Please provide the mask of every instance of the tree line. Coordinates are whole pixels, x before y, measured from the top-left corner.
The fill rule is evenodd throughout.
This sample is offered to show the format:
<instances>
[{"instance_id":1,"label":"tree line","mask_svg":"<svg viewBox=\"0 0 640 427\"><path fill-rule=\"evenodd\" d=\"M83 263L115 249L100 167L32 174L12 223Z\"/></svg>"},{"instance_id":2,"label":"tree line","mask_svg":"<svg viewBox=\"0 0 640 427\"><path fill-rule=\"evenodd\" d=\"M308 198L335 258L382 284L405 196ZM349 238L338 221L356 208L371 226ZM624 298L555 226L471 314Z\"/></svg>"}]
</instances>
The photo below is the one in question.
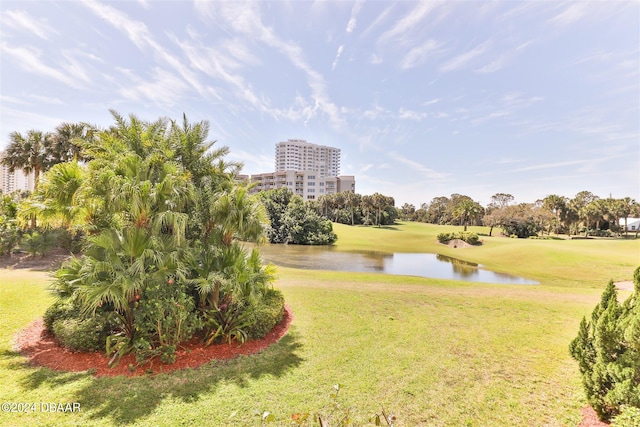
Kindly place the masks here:
<instances>
[{"instance_id":1,"label":"tree line","mask_svg":"<svg viewBox=\"0 0 640 427\"><path fill-rule=\"evenodd\" d=\"M513 195L506 193L497 193L492 196L489 204L484 207L467 195L453 194L449 197L442 196L436 197L429 203L423 203L417 210L413 204L405 203L399 210L399 218L403 220L424 222L433 224L466 226L471 225L484 225L490 227L490 236L496 227L501 229L504 234L511 236L528 237L546 233L577 235L583 233L586 238L590 235L603 236L627 233L627 219L640 217L640 204L630 197L618 198L601 198L588 191L581 191L572 198L552 194L533 203L516 203ZM620 225L623 219L624 226Z\"/></svg>"}]
</instances>

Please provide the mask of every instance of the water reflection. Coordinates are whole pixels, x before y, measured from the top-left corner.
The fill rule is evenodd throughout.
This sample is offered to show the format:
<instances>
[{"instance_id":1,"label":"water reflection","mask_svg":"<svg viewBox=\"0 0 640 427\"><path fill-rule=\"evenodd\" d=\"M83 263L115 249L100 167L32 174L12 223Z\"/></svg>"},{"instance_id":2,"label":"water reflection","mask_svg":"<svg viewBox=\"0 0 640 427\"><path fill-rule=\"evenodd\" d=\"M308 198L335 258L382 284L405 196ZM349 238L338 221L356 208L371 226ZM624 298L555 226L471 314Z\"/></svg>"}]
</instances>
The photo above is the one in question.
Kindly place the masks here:
<instances>
[{"instance_id":1,"label":"water reflection","mask_svg":"<svg viewBox=\"0 0 640 427\"><path fill-rule=\"evenodd\" d=\"M417 253L388 253L364 251L358 252L341 252L330 246L269 245L261 245L260 251L264 260L285 267L304 269L362 272L373 272L398 275L409 275L433 278L507 284L537 284L538 282L507 274L498 273L484 269L480 265L439 254Z\"/></svg>"}]
</instances>

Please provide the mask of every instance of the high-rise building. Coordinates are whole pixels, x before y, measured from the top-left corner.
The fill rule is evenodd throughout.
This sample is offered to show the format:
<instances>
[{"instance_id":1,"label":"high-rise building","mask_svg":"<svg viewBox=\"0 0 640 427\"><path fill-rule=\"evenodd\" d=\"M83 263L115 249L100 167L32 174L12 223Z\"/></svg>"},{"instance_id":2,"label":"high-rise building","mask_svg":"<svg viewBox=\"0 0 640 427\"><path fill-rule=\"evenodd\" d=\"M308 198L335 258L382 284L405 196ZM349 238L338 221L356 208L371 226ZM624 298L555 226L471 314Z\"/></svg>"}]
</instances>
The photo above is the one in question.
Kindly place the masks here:
<instances>
[{"instance_id":1,"label":"high-rise building","mask_svg":"<svg viewBox=\"0 0 640 427\"><path fill-rule=\"evenodd\" d=\"M340 176L340 149L311 143L298 139L290 139L276 144L275 156L276 172L257 174L251 175L250 181L256 184L252 189L252 193L286 187L296 194L300 195L305 200L314 200L324 195L347 191L355 192L355 177L351 175L347 176Z\"/></svg>"},{"instance_id":2,"label":"high-rise building","mask_svg":"<svg viewBox=\"0 0 640 427\"><path fill-rule=\"evenodd\" d=\"M22 169L17 169L13 172L9 172L9 167L0 163L0 192L7 194L19 190L25 190L34 191L34 173L25 174ZM4 153L0 151L0 160L4 157Z\"/></svg>"},{"instance_id":3,"label":"high-rise building","mask_svg":"<svg viewBox=\"0 0 640 427\"><path fill-rule=\"evenodd\" d=\"M312 171L321 177L338 176L340 172L340 149L332 147L314 144L301 139L289 139L285 141L276 144L275 155L275 167L276 171Z\"/></svg>"}]
</instances>

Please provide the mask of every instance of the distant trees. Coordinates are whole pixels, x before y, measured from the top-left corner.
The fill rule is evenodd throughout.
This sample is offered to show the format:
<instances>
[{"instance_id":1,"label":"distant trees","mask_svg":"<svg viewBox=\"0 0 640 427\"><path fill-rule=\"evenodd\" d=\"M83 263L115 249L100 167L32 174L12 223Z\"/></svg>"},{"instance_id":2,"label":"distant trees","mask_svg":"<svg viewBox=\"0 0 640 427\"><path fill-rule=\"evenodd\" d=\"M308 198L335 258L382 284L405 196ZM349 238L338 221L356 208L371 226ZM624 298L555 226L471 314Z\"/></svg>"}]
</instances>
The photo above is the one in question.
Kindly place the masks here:
<instances>
[{"instance_id":1,"label":"distant trees","mask_svg":"<svg viewBox=\"0 0 640 427\"><path fill-rule=\"evenodd\" d=\"M414 205L406 203L397 210L401 219L411 221L417 221L445 225L459 225L463 226L484 224L490 228L488 235L492 235L494 227L500 227L505 234L523 237L531 236L541 233L563 233L576 235L582 233L587 237L592 234L607 235L614 233L620 235L627 227L621 226L620 222L626 223L625 218L640 216L640 206L635 200L628 197L619 199L602 199L588 191L581 191L573 198L552 194L534 203L521 203L516 206L514 196L507 193L497 193L492 196L489 204L484 208L468 196L455 193L449 197L441 196L433 198L430 203L423 203L417 210Z\"/></svg>"},{"instance_id":2,"label":"distant trees","mask_svg":"<svg viewBox=\"0 0 640 427\"><path fill-rule=\"evenodd\" d=\"M361 195L349 191L321 196L318 201L317 206L318 213L335 222L354 225L376 225L378 226L392 224L398 217L398 211L395 207L395 200L391 197L376 193L372 195Z\"/></svg>"},{"instance_id":3,"label":"distant trees","mask_svg":"<svg viewBox=\"0 0 640 427\"><path fill-rule=\"evenodd\" d=\"M9 134L10 142L7 148L2 163L6 165L11 173L20 168L27 174L33 172L34 176L34 186L37 190L41 173L45 172L57 164L81 159L80 153L82 141L94 139L95 129L84 123L61 123L54 133L35 130L28 130L24 135L19 132L13 132Z\"/></svg>"},{"instance_id":4,"label":"distant trees","mask_svg":"<svg viewBox=\"0 0 640 427\"><path fill-rule=\"evenodd\" d=\"M10 143L5 152L5 156L2 160L2 163L7 166L10 172L14 172L17 169L21 169L27 174L34 172L34 185L37 189L40 174L45 171L52 165L51 156L51 134L35 130L30 130L24 135L18 132L13 132L9 135Z\"/></svg>"},{"instance_id":5,"label":"distant trees","mask_svg":"<svg viewBox=\"0 0 640 427\"><path fill-rule=\"evenodd\" d=\"M402 207L399 209L399 219L407 221L415 221L417 217L416 210L415 206L413 204L405 203L404 203Z\"/></svg>"},{"instance_id":6,"label":"distant trees","mask_svg":"<svg viewBox=\"0 0 640 427\"><path fill-rule=\"evenodd\" d=\"M470 225L480 225L485 212L485 209L477 202L468 196L455 193L449 197L441 196L433 198L429 204L423 203L419 209L415 210L413 217L417 221L443 225L460 225L466 227Z\"/></svg>"}]
</instances>

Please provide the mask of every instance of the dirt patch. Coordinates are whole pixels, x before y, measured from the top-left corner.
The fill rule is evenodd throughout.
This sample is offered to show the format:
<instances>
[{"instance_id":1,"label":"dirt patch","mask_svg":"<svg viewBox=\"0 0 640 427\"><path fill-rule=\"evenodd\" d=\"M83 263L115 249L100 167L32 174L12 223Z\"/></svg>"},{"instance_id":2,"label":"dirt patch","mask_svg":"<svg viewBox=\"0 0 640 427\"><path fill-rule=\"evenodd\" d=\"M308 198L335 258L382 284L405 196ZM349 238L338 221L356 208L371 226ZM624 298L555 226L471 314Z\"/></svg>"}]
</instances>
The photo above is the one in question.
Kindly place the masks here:
<instances>
[{"instance_id":1,"label":"dirt patch","mask_svg":"<svg viewBox=\"0 0 640 427\"><path fill-rule=\"evenodd\" d=\"M589 406L582 408L583 421L577 427L608 427L611 425L599 420L597 415L594 409Z\"/></svg>"},{"instance_id":2,"label":"dirt patch","mask_svg":"<svg viewBox=\"0 0 640 427\"><path fill-rule=\"evenodd\" d=\"M56 248L49 251L45 257L38 255L34 256L23 252L8 254L10 255L0 255L0 268L11 269L28 269L40 271L55 271L62 263L62 262L71 256L69 252L60 248Z\"/></svg>"},{"instance_id":3,"label":"dirt patch","mask_svg":"<svg viewBox=\"0 0 640 427\"><path fill-rule=\"evenodd\" d=\"M449 242L444 245L446 245L453 248L469 248L474 246L460 239L454 239L449 241Z\"/></svg>"},{"instance_id":4,"label":"dirt patch","mask_svg":"<svg viewBox=\"0 0 640 427\"><path fill-rule=\"evenodd\" d=\"M263 339L250 341L240 345L234 342L214 345L205 348L199 339L194 339L184 344L176 351L177 359L174 364L163 364L158 359L154 359L143 365L137 365L134 355L127 355L123 357L118 365L112 368L107 367L109 359L102 353L73 352L59 345L51 334L46 331L42 319L38 319L16 335L14 341L14 348L19 351L29 359L30 364L37 366L44 366L55 370L77 372L90 371L96 376L139 376L148 373L165 373L187 368L195 368L214 360L226 360L242 355L249 355L262 351L272 344L280 340L287 332L293 319L293 314L289 306L285 305L285 313L282 321L271 330Z\"/></svg>"},{"instance_id":5,"label":"dirt patch","mask_svg":"<svg viewBox=\"0 0 640 427\"><path fill-rule=\"evenodd\" d=\"M634 285L633 281L619 281L621 282L616 282L614 283L615 287L619 290L632 291L634 290Z\"/></svg>"}]
</instances>

